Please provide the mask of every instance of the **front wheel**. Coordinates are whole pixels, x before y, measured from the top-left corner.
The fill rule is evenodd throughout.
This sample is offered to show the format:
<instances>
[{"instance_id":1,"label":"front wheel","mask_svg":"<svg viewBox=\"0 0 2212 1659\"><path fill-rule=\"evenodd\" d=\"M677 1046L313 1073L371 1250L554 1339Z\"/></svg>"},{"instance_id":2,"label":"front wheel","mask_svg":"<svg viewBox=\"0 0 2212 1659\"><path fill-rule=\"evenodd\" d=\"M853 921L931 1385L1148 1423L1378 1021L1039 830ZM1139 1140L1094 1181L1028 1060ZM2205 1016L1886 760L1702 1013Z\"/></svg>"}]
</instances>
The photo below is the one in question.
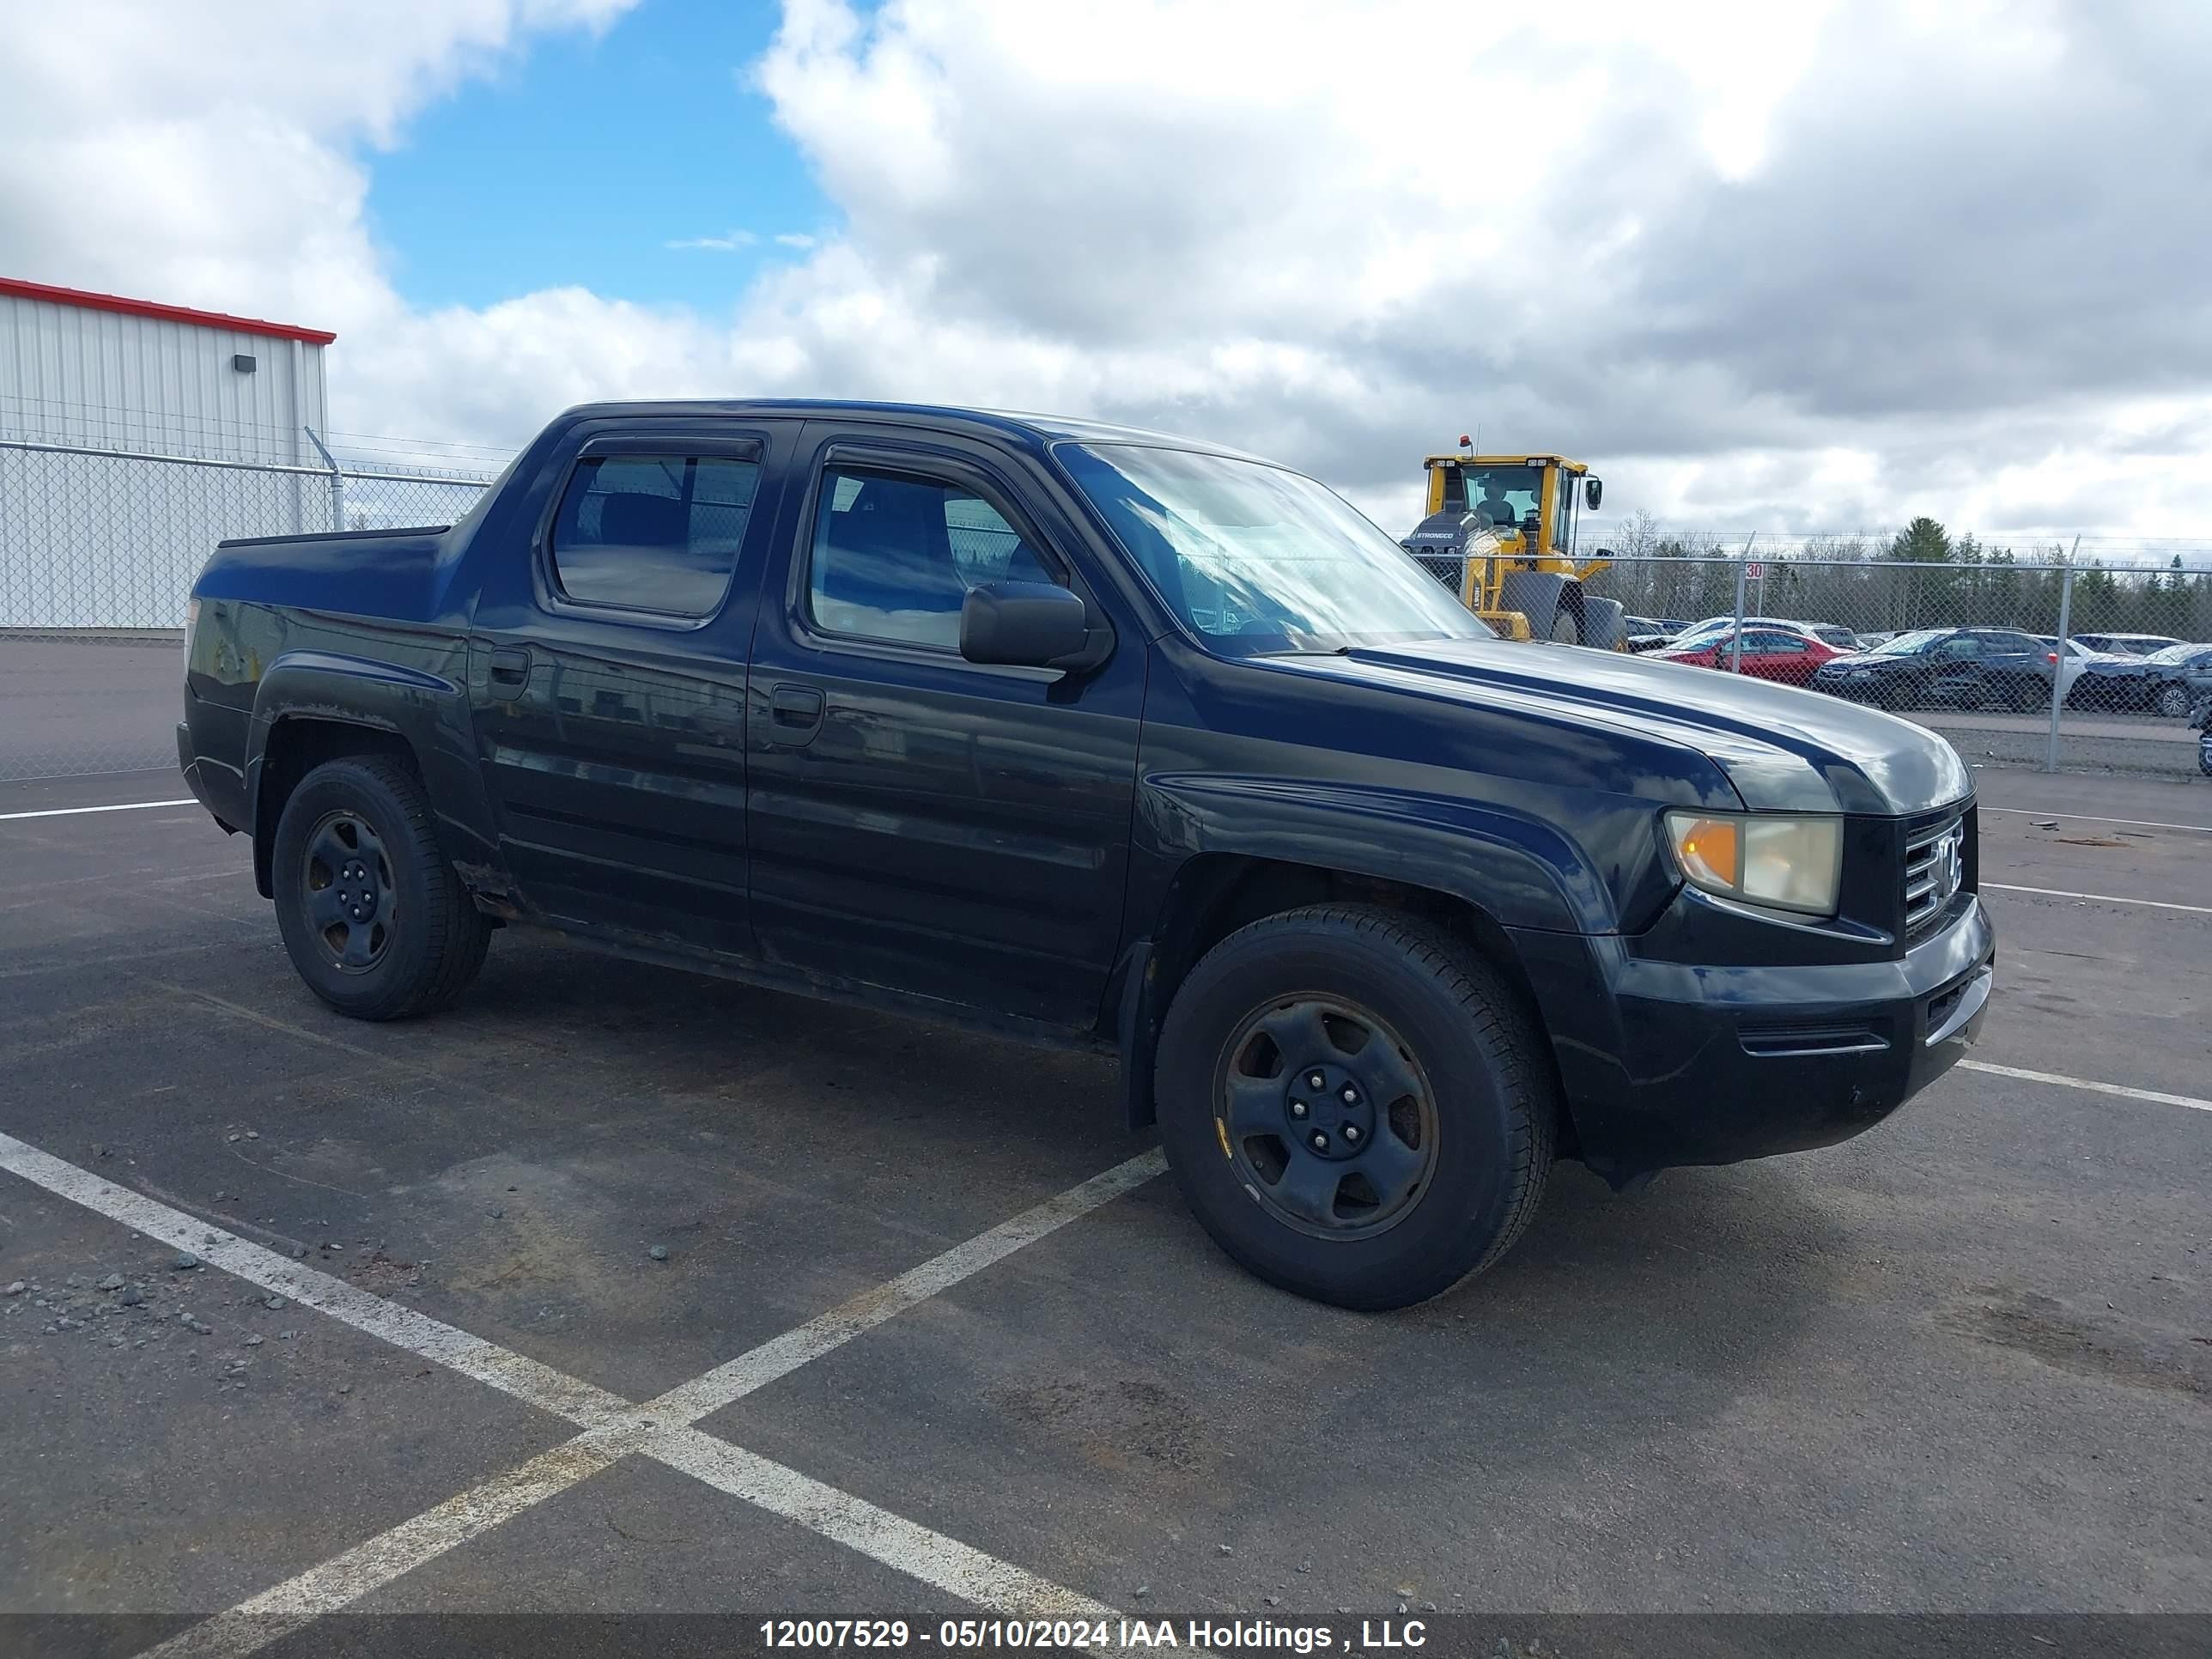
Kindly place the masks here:
<instances>
[{"instance_id":1,"label":"front wheel","mask_svg":"<svg viewBox=\"0 0 2212 1659\"><path fill-rule=\"evenodd\" d=\"M2156 697L2156 710L2160 714L2171 718L2185 718L2191 710L2191 699L2186 685L2179 683L2169 683L2160 689Z\"/></svg>"},{"instance_id":2,"label":"front wheel","mask_svg":"<svg viewBox=\"0 0 2212 1659\"><path fill-rule=\"evenodd\" d=\"M1255 1274L1298 1294L1357 1310L1393 1309L1424 1301L1489 1267L1516 1242L1537 1209L1553 1155L1559 1101L1540 1034L1499 977L1471 950L1443 929L1389 912L1358 907L1317 907L1266 918L1223 940L1191 971L1170 1007L1160 1042L1155 1089L1163 1146L1188 1202L1218 1245Z\"/></svg>"},{"instance_id":3,"label":"front wheel","mask_svg":"<svg viewBox=\"0 0 2212 1659\"><path fill-rule=\"evenodd\" d=\"M368 1020L386 1020L425 1012L450 1002L473 980L484 958L491 930L436 842L423 787L407 764L390 756L371 755L330 761L313 769L295 789L281 813L271 854L271 883L280 932L297 973L317 996L338 1012Z\"/></svg>"}]
</instances>

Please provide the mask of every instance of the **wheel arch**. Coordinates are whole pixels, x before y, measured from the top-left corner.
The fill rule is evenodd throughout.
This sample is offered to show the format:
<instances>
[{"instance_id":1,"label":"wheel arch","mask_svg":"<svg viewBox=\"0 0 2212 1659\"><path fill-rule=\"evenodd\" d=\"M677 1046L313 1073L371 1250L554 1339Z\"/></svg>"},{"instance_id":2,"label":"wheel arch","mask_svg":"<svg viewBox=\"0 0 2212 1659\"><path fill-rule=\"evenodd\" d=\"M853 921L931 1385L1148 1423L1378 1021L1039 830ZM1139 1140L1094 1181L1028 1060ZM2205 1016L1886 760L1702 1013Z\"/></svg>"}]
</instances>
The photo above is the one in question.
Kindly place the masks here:
<instances>
[{"instance_id":1,"label":"wheel arch","mask_svg":"<svg viewBox=\"0 0 2212 1659\"><path fill-rule=\"evenodd\" d=\"M272 896L271 851L283 809L301 781L316 768L331 760L374 754L399 758L421 777L422 767L411 744L396 728L362 719L300 713L281 714L269 722L251 768L254 871L257 890L264 899Z\"/></svg>"},{"instance_id":2,"label":"wheel arch","mask_svg":"<svg viewBox=\"0 0 2212 1659\"><path fill-rule=\"evenodd\" d=\"M1178 867L1161 901L1155 927L1125 958L1125 984L1118 1024L1127 1119L1132 1129L1155 1121L1152 1060L1166 1011L1191 969L1218 942L1255 921L1318 903L1361 904L1417 917L1442 928L1492 966L1542 1037L1542 1059L1559 1085L1548 1028L1525 964L1506 929L1489 909L1462 895L1431 886L1340 867L1241 853L1212 852L1194 854ZM1556 1129L1563 1139L1571 1139L1572 1120L1563 1113Z\"/></svg>"},{"instance_id":3,"label":"wheel arch","mask_svg":"<svg viewBox=\"0 0 2212 1659\"><path fill-rule=\"evenodd\" d=\"M422 667L309 647L287 652L270 662L257 689L246 756L246 786L254 838L257 885L269 897L268 854L276 823L290 792L313 766L348 755L386 754L404 758L429 794L440 840L472 886L495 866L496 838L476 756L469 694L459 678ZM441 656L424 659L454 674L465 673L465 647L453 641Z\"/></svg>"}]
</instances>

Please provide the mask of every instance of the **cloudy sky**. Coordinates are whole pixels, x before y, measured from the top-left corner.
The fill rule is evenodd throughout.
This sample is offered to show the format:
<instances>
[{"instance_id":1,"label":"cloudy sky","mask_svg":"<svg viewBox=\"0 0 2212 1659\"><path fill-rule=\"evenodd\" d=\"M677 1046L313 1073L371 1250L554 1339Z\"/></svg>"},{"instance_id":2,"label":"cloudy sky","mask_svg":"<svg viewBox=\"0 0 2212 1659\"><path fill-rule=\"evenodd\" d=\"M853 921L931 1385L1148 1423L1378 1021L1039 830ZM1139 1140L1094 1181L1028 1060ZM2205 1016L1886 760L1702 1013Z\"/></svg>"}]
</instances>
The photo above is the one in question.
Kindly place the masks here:
<instances>
[{"instance_id":1,"label":"cloudy sky","mask_svg":"<svg viewBox=\"0 0 2212 1659\"><path fill-rule=\"evenodd\" d=\"M332 424L348 432L510 447L562 405L592 397L714 393L913 398L1087 414L1193 432L1283 458L1346 489L1394 531L1414 516L1420 455L1479 427L1484 447L1565 449L1607 477L1608 515L1643 509L1673 525L1789 532L1891 526L1923 511L1960 528L2212 540L2212 6L2196 0L1571 2L1525 7L1224 0L787 0L781 6L690 0L122 1L17 11L0 64L0 273L332 327Z\"/></svg>"}]
</instances>

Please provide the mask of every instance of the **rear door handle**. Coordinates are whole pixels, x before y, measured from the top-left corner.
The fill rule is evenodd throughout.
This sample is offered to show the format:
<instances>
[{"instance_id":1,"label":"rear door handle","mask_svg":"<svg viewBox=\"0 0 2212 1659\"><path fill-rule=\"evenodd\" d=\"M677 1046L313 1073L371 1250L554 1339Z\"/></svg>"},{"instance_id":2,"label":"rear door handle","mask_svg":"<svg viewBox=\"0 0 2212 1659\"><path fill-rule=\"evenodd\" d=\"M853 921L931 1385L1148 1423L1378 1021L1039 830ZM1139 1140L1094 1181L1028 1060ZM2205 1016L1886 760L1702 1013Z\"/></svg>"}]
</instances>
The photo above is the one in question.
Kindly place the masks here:
<instances>
[{"instance_id":1,"label":"rear door handle","mask_svg":"<svg viewBox=\"0 0 2212 1659\"><path fill-rule=\"evenodd\" d=\"M826 702L824 693L818 687L784 684L773 688L770 698L771 722L774 740L781 744L805 744L818 733L823 721Z\"/></svg>"},{"instance_id":2,"label":"rear door handle","mask_svg":"<svg viewBox=\"0 0 2212 1659\"><path fill-rule=\"evenodd\" d=\"M520 686L527 684L532 660L532 652L526 647L502 647L493 649L489 659L489 678L493 683L507 685Z\"/></svg>"}]
</instances>

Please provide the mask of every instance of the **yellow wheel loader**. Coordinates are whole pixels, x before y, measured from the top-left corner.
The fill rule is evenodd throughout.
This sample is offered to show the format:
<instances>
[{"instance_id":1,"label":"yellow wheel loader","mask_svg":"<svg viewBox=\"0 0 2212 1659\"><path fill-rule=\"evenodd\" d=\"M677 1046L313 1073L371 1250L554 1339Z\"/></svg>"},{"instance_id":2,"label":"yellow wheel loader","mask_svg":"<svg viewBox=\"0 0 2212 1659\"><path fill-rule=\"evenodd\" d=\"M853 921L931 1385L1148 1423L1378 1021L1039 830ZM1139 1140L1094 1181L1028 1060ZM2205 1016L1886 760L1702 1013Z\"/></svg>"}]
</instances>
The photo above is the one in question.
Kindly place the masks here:
<instances>
[{"instance_id":1,"label":"yellow wheel loader","mask_svg":"<svg viewBox=\"0 0 2212 1659\"><path fill-rule=\"evenodd\" d=\"M1623 605L1585 591L1584 581L1611 562L1607 549L1586 562L1574 556L1577 507L1598 508L1603 487L1585 464L1554 455L1474 455L1468 438L1462 436L1460 453L1426 456L1427 515L1401 544L1498 632L1512 639L1550 641L1616 650L1626 650Z\"/></svg>"}]
</instances>

